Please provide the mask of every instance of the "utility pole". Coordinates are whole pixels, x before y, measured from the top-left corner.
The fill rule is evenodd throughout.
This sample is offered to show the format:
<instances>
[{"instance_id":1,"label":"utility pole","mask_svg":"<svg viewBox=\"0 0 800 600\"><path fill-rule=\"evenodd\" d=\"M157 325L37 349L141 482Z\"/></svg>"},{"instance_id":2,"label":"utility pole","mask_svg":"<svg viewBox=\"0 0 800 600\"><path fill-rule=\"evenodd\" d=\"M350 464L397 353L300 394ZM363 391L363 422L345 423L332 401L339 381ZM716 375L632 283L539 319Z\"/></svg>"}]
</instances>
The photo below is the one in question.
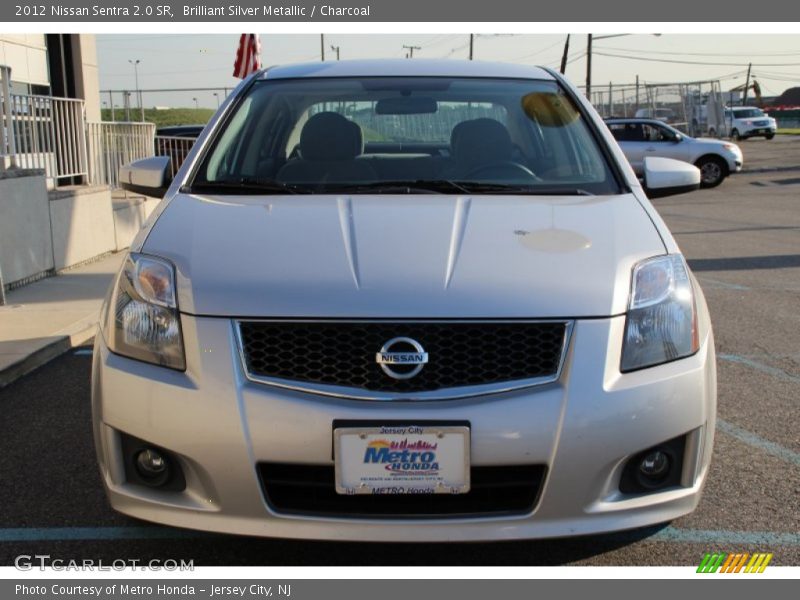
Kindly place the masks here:
<instances>
[{"instance_id":1,"label":"utility pole","mask_svg":"<svg viewBox=\"0 0 800 600\"><path fill-rule=\"evenodd\" d=\"M336 60L339 61L340 59L340 46L337 46L331 45L331 50L335 51L336 55Z\"/></svg>"},{"instance_id":2,"label":"utility pole","mask_svg":"<svg viewBox=\"0 0 800 600\"><path fill-rule=\"evenodd\" d=\"M138 104L139 104L141 121L144 122L144 110L143 108L141 92L139 88L138 75L138 65L142 61L138 60L128 60L128 62L134 66L135 76L135 87Z\"/></svg>"},{"instance_id":3,"label":"utility pole","mask_svg":"<svg viewBox=\"0 0 800 600\"><path fill-rule=\"evenodd\" d=\"M218 110L220 106L220 101L218 92L214 92L213 95L216 99L217 107Z\"/></svg>"},{"instance_id":4,"label":"utility pole","mask_svg":"<svg viewBox=\"0 0 800 600\"><path fill-rule=\"evenodd\" d=\"M320 43L321 61L324 62L325 60L325 47L324 34L320 34Z\"/></svg>"},{"instance_id":5,"label":"utility pole","mask_svg":"<svg viewBox=\"0 0 800 600\"><path fill-rule=\"evenodd\" d=\"M635 110L638 111L639 109L639 76L637 73L636 78L635 100Z\"/></svg>"},{"instance_id":6,"label":"utility pole","mask_svg":"<svg viewBox=\"0 0 800 600\"><path fill-rule=\"evenodd\" d=\"M409 45L402 45L403 48L408 50L407 58L413 58L414 52L414 50L421 50L421 47L417 46Z\"/></svg>"},{"instance_id":7,"label":"utility pole","mask_svg":"<svg viewBox=\"0 0 800 600\"><path fill-rule=\"evenodd\" d=\"M474 34L470 34L469 41L469 60L473 60L474 54Z\"/></svg>"},{"instance_id":8,"label":"utility pole","mask_svg":"<svg viewBox=\"0 0 800 600\"><path fill-rule=\"evenodd\" d=\"M4 306L6 303L5 290L2 276L2 272L0 269L0 306Z\"/></svg>"},{"instance_id":9,"label":"utility pole","mask_svg":"<svg viewBox=\"0 0 800 600\"><path fill-rule=\"evenodd\" d=\"M624 37L635 34L626 34L619 34L603 35L595 37L591 34L587 34L587 45L586 56L587 60L586 83L586 96L591 101L591 80L592 58L592 46L593 40L596 41L613 38ZM657 37L661 36L660 32L659 33L651 34Z\"/></svg>"},{"instance_id":10,"label":"utility pole","mask_svg":"<svg viewBox=\"0 0 800 600\"><path fill-rule=\"evenodd\" d=\"M746 105L748 95L749 85L751 74L752 63L749 63L748 66L745 85L744 89L742 102L742 106Z\"/></svg>"},{"instance_id":11,"label":"utility pole","mask_svg":"<svg viewBox=\"0 0 800 600\"><path fill-rule=\"evenodd\" d=\"M560 71L561 75L565 74L565 71L567 63L569 49L570 35L568 33L565 43L561 62Z\"/></svg>"},{"instance_id":12,"label":"utility pole","mask_svg":"<svg viewBox=\"0 0 800 600\"><path fill-rule=\"evenodd\" d=\"M592 52L592 41L593 37L591 33L587 35L587 53L586 58L587 58L586 81L586 96L591 103L591 86Z\"/></svg>"}]
</instances>

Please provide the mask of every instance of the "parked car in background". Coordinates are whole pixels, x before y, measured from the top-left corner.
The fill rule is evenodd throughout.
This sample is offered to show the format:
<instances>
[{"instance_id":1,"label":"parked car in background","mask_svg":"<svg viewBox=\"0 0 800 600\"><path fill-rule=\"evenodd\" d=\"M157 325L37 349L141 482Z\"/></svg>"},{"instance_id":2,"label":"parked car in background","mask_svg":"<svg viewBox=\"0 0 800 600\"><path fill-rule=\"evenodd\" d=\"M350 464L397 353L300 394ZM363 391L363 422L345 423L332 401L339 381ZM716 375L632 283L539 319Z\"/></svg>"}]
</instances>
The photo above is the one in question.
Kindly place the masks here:
<instances>
[{"instance_id":1,"label":"parked car in background","mask_svg":"<svg viewBox=\"0 0 800 600\"><path fill-rule=\"evenodd\" d=\"M658 156L680 160L694 164L701 170L701 183L703 187L716 187L730 174L740 171L743 165L743 155L741 150L736 144L721 140L702 138L693 138L662 122L654 119L615 118L606 119L606 123L637 175L641 177L644 173L644 161L646 157Z\"/></svg>"},{"instance_id":2,"label":"parked car in background","mask_svg":"<svg viewBox=\"0 0 800 600\"><path fill-rule=\"evenodd\" d=\"M195 141L201 134L205 126L200 124L195 125L178 125L161 127L156 130L155 145L155 156L169 156L171 160L170 165L171 173L174 175L178 170L193 146Z\"/></svg>"},{"instance_id":3,"label":"parked car in background","mask_svg":"<svg viewBox=\"0 0 800 600\"><path fill-rule=\"evenodd\" d=\"M376 60L340 61L274 67L245 79L198 140L199 149L170 182L166 157L153 157L121 168L124 185L168 190L156 216L137 235L105 302L94 350L92 396L94 433L102 478L113 508L132 516L183 527L256 536L395 542L494 540L580 535L659 524L695 510L710 469L716 416L715 352L710 319L702 291L673 239L602 121L579 91L553 69L472 61ZM643 165L644 182L654 196L697 190L701 173L685 162L648 156Z\"/></svg>"},{"instance_id":4,"label":"parked car in background","mask_svg":"<svg viewBox=\"0 0 800 600\"><path fill-rule=\"evenodd\" d=\"M759 108L743 106L745 107L727 107L725 110L725 117L732 140L741 140L753 137L764 137L769 140L775 136L777 129L777 122L774 118L770 117Z\"/></svg>"},{"instance_id":5,"label":"parked car in background","mask_svg":"<svg viewBox=\"0 0 800 600\"><path fill-rule=\"evenodd\" d=\"M196 139L202 132L206 125L198 124L194 125L174 125L161 127L156 130L156 136L163 137L171 137L192 138Z\"/></svg>"}]
</instances>

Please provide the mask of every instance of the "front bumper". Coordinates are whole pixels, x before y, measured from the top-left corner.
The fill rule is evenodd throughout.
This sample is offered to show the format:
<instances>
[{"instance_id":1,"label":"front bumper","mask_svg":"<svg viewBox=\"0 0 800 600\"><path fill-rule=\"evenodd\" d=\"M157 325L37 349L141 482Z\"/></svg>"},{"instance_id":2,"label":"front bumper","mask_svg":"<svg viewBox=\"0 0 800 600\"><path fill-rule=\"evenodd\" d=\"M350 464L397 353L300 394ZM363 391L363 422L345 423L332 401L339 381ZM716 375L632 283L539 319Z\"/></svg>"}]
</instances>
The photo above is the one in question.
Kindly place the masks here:
<instances>
[{"instance_id":1,"label":"front bumper","mask_svg":"<svg viewBox=\"0 0 800 600\"><path fill-rule=\"evenodd\" d=\"M743 137L755 137L767 135L774 135L778 128L774 125L770 125L768 126L755 126L743 127L740 131L740 135Z\"/></svg>"},{"instance_id":2,"label":"front bumper","mask_svg":"<svg viewBox=\"0 0 800 600\"><path fill-rule=\"evenodd\" d=\"M696 356L624 375L617 370L625 317L577 321L560 380L555 384L468 399L424 402L377 402L328 398L247 381L236 350L232 322L226 319L183 317L182 322L188 364L185 374L110 354L101 335L97 335L92 389L95 438L101 471L112 507L136 518L182 527L237 534L297 538L376 541L459 541L557 537L605 532L644 526L671 520L693 511L699 500L712 451L716 400L713 340L709 332ZM266 504L255 469L261 461L331 465L332 421L469 421L471 430L471 462L473 466L543 464L548 472L535 508L530 514L496 517L416 519L340 518L278 514ZM618 491L619 481L626 459L651 446L688 433L680 486L656 493L625 496ZM120 440L120 431L171 451L178 457L186 480L186 490L175 492L158 490L126 482Z\"/></svg>"}]
</instances>

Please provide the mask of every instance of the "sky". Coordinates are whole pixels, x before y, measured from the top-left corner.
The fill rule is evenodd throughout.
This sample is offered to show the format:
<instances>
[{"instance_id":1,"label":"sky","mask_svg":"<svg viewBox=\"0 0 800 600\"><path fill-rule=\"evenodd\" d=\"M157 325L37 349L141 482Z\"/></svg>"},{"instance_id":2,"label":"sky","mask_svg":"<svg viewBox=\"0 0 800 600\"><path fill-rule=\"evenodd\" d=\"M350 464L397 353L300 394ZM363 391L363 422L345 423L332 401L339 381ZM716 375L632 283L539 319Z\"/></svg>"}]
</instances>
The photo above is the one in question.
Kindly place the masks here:
<instances>
[{"instance_id":1,"label":"sky","mask_svg":"<svg viewBox=\"0 0 800 600\"><path fill-rule=\"evenodd\" d=\"M800 85L800 35L728 34L598 34L593 44L592 81L596 90L609 84L632 84L638 75L642 83L675 82L721 79L723 91L744 83L748 64L753 62L752 73L758 80L765 96L778 95L786 88ZM199 107L216 108L218 100L239 81L231 75L239 36L230 34L108 34L96 36L101 90L135 90L134 66L128 62L138 60L139 87L143 90L170 88L217 88L206 91L161 93L143 92L144 106ZM409 51L402 46L416 46L414 58L468 59L469 35L450 33L424 35L412 34L325 34L326 61L336 59L331 46L338 46L341 59L402 58ZM559 67L566 34L478 34L474 42L474 59ZM320 36L316 34L262 34L262 64L269 65L320 60ZM584 83L586 72L586 34L572 34L566 75L580 86ZM114 96L114 104L122 104L121 93ZM108 106L109 96L104 93L101 100Z\"/></svg>"}]
</instances>

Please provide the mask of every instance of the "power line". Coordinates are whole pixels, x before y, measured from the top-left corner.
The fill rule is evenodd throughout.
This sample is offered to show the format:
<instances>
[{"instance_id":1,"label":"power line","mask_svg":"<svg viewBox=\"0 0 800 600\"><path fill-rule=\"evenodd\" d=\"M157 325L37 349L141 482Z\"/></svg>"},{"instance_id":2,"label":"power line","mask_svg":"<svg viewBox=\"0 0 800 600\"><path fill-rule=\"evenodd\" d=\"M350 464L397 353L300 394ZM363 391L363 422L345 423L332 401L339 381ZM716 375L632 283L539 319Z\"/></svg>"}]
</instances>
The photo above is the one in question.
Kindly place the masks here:
<instances>
[{"instance_id":1,"label":"power line","mask_svg":"<svg viewBox=\"0 0 800 600\"><path fill-rule=\"evenodd\" d=\"M788 73L769 70L770 71L759 71L762 73L783 77L794 78L800 80L800 74L796 73Z\"/></svg>"},{"instance_id":2,"label":"power line","mask_svg":"<svg viewBox=\"0 0 800 600\"><path fill-rule=\"evenodd\" d=\"M800 52L763 53L744 53L740 54L736 53L690 52L659 51L653 50L642 50L626 48L606 46L602 46L597 49L602 50L622 51L640 54L675 55L684 56L713 56L732 57L739 56L743 57L760 56L764 57L775 56L800 56Z\"/></svg>"},{"instance_id":3,"label":"power line","mask_svg":"<svg viewBox=\"0 0 800 600\"><path fill-rule=\"evenodd\" d=\"M442 58L447 58L451 56L458 51L466 48L469 46L469 42L466 42L466 43L460 46L451 49L449 53L443 56Z\"/></svg>"},{"instance_id":4,"label":"power line","mask_svg":"<svg viewBox=\"0 0 800 600\"><path fill-rule=\"evenodd\" d=\"M798 84L798 78L793 78L770 76L765 75L763 72L759 72L753 75L759 79L765 79L771 81L779 81L789 83L793 83Z\"/></svg>"},{"instance_id":5,"label":"power line","mask_svg":"<svg viewBox=\"0 0 800 600\"><path fill-rule=\"evenodd\" d=\"M421 45L423 49L427 49L447 42L451 42L456 39L462 36L458 34L449 34L447 35L441 35L437 36L432 40L426 43L422 43Z\"/></svg>"},{"instance_id":6,"label":"power line","mask_svg":"<svg viewBox=\"0 0 800 600\"><path fill-rule=\"evenodd\" d=\"M750 63L713 62L703 61L687 61L672 59L664 59L636 56L621 55L596 51L593 54L602 56L648 62L697 65L708 66L738 66L745 67ZM753 63L753 66L800 66L800 63Z\"/></svg>"},{"instance_id":7,"label":"power line","mask_svg":"<svg viewBox=\"0 0 800 600\"><path fill-rule=\"evenodd\" d=\"M510 58L507 60L518 60L532 57L545 52L557 46L560 46L564 43L560 40L543 48L534 52L523 55Z\"/></svg>"}]
</instances>

